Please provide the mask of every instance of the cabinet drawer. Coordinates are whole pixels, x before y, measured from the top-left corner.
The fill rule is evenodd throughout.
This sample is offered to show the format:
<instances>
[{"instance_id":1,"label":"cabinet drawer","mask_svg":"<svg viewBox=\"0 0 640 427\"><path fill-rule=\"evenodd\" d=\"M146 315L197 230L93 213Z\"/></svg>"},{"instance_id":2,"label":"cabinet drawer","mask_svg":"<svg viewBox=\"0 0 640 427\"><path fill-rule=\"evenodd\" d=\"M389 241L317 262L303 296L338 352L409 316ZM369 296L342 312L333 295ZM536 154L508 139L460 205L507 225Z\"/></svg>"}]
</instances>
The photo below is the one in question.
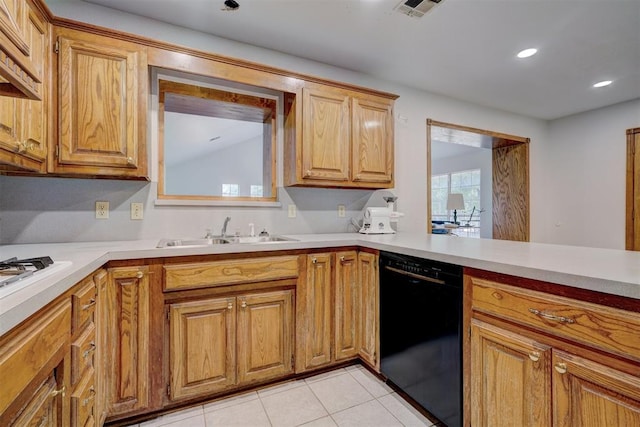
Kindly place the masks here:
<instances>
[{"instance_id":1,"label":"cabinet drawer","mask_svg":"<svg viewBox=\"0 0 640 427\"><path fill-rule=\"evenodd\" d=\"M94 411L95 392L94 381L94 371L90 369L82 379L80 383L71 396L71 427L83 427L87 425L91 425L93 421Z\"/></svg>"},{"instance_id":2,"label":"cabinet drawer","mask_svg":"<svg viewBox=\"0 0 640 427\"><path fill-rule=\"evenodd\" d=\"M97 293L95 285L92 279L88 278L78 291L74 292L72 296L72 310L73 314L72 329L72 334L77 333L89 320L93 321L94 317Z\"/></svg>"},{"instance_id":3,"label":"cabinet drawer","mask_svg":"<svg viewBox=\"0 0 640 427\"><path fill-rule=\"evenodd\" d=\"M613 308L516 287L492 281L470 277L473 288L473 309L538 329L556 336L570 339L576 342L617 354L624 357L640 361L640 313L625 311Z\"/></svg>"},{"instance_id":4,"label":"cabinet drawer","mask_svg":"<svg viewBox=\"0 0 640 427\"><path fill-rule=\"evenodd\" d=\"M79 338L72 343L71 350L71 384L74 385L78 383L85 372L90 368L94 367L94 357L96 346L95 327L93 323L90 323L89 325Z\"/></svg>"},{"instance_id":5,"label":"cabinet drawer","mask_svg":"<svg viewBox=\"0 0 640 427\"><path fill-rule=\"evenodd\" d=\"M184 289L246 283L293 278L298 277L298 256L280 256L254 259L239 259L197 263L168 265L164 266L165 290L180 290Z\"/></svg>"},{"instance_id":6,"label":"cabinet drawer","mask_svg":"<svg viewBox=\"0 0 640 427\"><path fill-rule=\"evenodd\" d=\"M69 338L69 327L71 320L71 313L69 301L67 300L48 310L46 314L15 335L8 341L0 340L0 378L2 382L0 396L0 415L5 410L31 381L56 357L63 347L68 346ZM11 377L11 382L3 380Z\"/></svg>"}]
</instances>

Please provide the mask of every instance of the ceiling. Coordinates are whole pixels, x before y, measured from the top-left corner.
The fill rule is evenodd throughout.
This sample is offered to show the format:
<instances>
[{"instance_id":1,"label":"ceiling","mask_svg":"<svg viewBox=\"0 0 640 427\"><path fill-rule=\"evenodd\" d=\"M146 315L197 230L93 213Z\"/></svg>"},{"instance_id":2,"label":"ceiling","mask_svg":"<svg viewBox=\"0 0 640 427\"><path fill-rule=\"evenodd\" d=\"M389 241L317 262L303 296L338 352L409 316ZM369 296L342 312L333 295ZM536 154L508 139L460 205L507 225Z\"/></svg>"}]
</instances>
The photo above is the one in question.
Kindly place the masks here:
<instances>
[{"instance_id":1,"label":"ceiling","mask_svg":"<svg viewBox=\"0 0 640 427\"><path fill-rule=\"evenodd\" d=\"M634 99L640 98L640 0L444 0L421 18L415 18L393 11L399 0L237 0L241 7L234 11L223 11L223 0L84 0L89 2L209 33L218 36L365 73L375 77L482 105L541 119L554 119ZM538 48L538 55L525 59L516 58L516 52L529 47ZM591 86L600 80L614 80L610 86L597 89Z\"/></svg>"}]
</instances>

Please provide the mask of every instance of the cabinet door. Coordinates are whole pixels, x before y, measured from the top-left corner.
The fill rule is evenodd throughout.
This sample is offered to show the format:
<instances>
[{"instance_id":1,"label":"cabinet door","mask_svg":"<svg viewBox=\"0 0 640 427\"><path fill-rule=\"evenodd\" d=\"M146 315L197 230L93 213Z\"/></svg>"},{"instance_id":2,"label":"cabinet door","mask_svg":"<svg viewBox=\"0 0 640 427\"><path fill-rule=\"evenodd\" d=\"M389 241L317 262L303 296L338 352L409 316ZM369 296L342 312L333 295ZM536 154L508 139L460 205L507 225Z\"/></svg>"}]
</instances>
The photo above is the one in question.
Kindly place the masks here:
<instances>
[{"instance_id":1,"label":"cabinet door","mask_svg":"<svg viewBox=\"0 0 640 427\"><path fill-rule=\"evenodd\" d=\"M107 288L107 299L103 301L106 311L105 315L108 332L105 352L107 360L108 415L122 414L147 407L149 399L148 381L149 361L148 347L149 339L149 290L148 267L121 267L109 269L110 282Z\"/></svg>"},{"instance_id":2,"label":"cabinet door","mask_svg":"<svg viewBox=\"0 0 640 427\"><path fill-rule=\"evenodd\" d=\"M494 427L529 426L551 426L550 404L551 392L551 352L550 348L518 334L473 319L471 329L471 425L475 427L488 426Z\"/></svg>"},{"instance_id":3,"label":"cabinet door","mask_svg":"<svg viewBox=\"0 0 640 427\"><path fill-rule=\"evenodd\" d=\"M237 345L238 357L238 380L239 384L281 376L293 372L293 336L294 331L293 312L293 291L289 290L259 293L238 297L238 340Z\"/></svg>"},{"instance_id":4,"label":"cabinet door","mask_svg":"<svg viewBox=\"0 0 640 427\"><path fill-rule=\"evenodd\" d=\"M332 254L328 253L307 255L306 263L307 267L305 282L299 286L299 292L296 309L298 314L297 340L298 358L297 367L298 371L325 365L331 363L331 322L332 318L331 265Z\"/></svg>"},{"instance_id":5,"label":"cabinet door","mask_svg":"<svg viewBox=\"0 0 640 427\"><path fill-rule=\"evenodd\" d=\"M210 393L228 388L236 383L236 299L231 297L171 304L169 309L170 399L175 400Z\"/></svg>"},{"instance_id":6,"label":"cabinet door","mask_svg":"<svg viewBox=\"0 0 640 427\"><path fill-rule=\"evenodd\" d=\"M393 115L391 103L367 98L360 98L354 97L351 104L352 120L352 154L351 179L355 182L392 183L394 162L393 155Z\"/></svg>"},{"instance_id":7,"label":"cabinet door","mask_svg":"<svg viewBox=\"0 0 640 427\"><path fill-rule=\"evenodd\" d=\"M379 312L378 308L379 294L378 259L377 255L360 251L358 255L358 280L360 284L360 295L359 297L361 306L360 311L360 344L359 355L365 362L379 371L379 331L378 326Z\"/></svg>"},{"instance_id":8,"label":"cabinet door","mask_svg":"<svg viewBox=\"0 0 640 427\"><path fill-rule=\"evenodd\" d=\"M51 374L37 390L18 417L11 423L11 426L22 427L28 426L39 427L57 427L67 425L63 421L61 414L59 401L63 398L63 394L59 391L62 386L58 384L55 375Z\"/></svg>"},{"instance_id":9,"label":"cabinet door","mask_svg":"<svg viewBox=\"0 0 640 427\"><path fill-rule=\"evenodd\" d=\"M357 253L353 251L335 253L337 259L335 273L335 299L334 348L335 360L337 361L354 357L358 355L359 349L361 298L358 276Z\"/></svg>"},{"instance_id":10,"label":"cabinet door","mask_svg":"<svg viewBox=\"0 0 640 427\"><path fill-rule=\"evenodd\" d=\"M303 88L303 115L304 119L302 143L302 178L316 180L332 180L346 183L349 179L349 164L350 134L349 111L349 97L339 92Z\"/></svg>"},{"instance_id":11,"label":"cabinet door","mask_svg":"<svg viewBox=\"0 0 640 427\"><path fill-rule=\"evenodd\" d=\"M49 99L46 75L49 67L49 45L48 41L49 33L49 28L45 18L40 15L31 1L26 1L26 7L25 37L30 47L30 56L31 62L43 83L38 86L42 97L42 101L21 100L22 124L22 144L24 144L25 155L41 161L43 165L47 154L47 122Z\"/></svg>"},{"instance_id":12,"label":"cabinet door","mask_svg":"<svg viewBox=\"0 0 640 427\"><path fill-rule=\"evenodd\" d=\"M55 172L139 177L146 175L146 151L145 147L147 103L147 84L146 51L138 45L100 36L83 34L69 30L58 30L59 53L58 58L58 152Z\"/></svg>"},{"instance_id":13,"label":"cabinet door","mask_svg":"<svg viewBox=\"0 0 640 427\"><path fill-rule=\"evenodd\" d=\"M96 347L94 364L95 370L95 386L96 390L95 407L96 421L97 425L102 425L106 417L107 380L108 368L110 361L106 356L108 351L108 336L110 329L108 325L107 306L108 290L108 275L106 270L101 269L94 275L93 279L96 286L97 298L96 311L95 315L96 321Z\"/></svg>"},{"instance_id":14,"label":"cabinet door","mask_svg":"<svg viewBox=\"0 0 640 427\"><path fill-rule=\"evenodd\" d=\"M577 356L554 350L553 359L553 384L554 426L577 426L590 427L613 426L640 426L640 373L636 365L634 375L627 374L600 363Z\"/></svg>"}]
</instances>

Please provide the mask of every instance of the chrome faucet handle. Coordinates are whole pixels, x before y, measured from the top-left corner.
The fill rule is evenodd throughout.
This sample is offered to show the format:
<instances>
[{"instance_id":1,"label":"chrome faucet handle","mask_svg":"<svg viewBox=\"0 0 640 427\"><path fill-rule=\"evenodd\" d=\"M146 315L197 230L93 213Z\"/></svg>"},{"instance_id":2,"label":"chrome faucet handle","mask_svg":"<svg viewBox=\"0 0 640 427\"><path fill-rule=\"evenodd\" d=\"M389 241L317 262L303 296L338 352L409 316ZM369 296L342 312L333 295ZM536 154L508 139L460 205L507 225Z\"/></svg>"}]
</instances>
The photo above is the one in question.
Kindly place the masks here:
<instances>
[{"instance_id":1,"label":"chrome faucet handle","mask_svg":"<svg viewBox=\"0 0 640 427\"><path fill-rule=\"evenodd\" d=\"M227 228L228 224L231 219L231 217L226 217L221 231L221 236L224 237L225 237L227 232Z\"/></svg>"},{"instance_id":2,"label":"chrome faucet handle","mask_svg":"<svg viewBox=\"0 0 640 427\"><path fill-rule=\"evenodd\" d=\"M204 238L206 239L210 239L215 237L214 236L211 231L211 229L206 229L206 234Z\"/></svg>"}]
</instances>

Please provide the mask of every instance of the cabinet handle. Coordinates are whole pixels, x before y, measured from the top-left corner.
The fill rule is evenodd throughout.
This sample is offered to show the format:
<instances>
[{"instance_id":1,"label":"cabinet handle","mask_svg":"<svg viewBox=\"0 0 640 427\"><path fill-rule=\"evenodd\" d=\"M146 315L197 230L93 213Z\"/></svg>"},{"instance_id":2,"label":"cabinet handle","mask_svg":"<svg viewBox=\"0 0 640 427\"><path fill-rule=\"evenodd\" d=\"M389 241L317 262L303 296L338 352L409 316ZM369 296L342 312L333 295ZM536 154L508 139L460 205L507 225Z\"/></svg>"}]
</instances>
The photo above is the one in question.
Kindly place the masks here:
<instances>
[{"instance_id":1,"label":"cabinet handle","mask_svg":"<svg viewBox=\"0 0 640 427\"><path fill-rule=\"evenodd\" d=\"M529 358L534 362L537 362L539 360L540 354L539 352L533 352L529 354Z\"/></svg>"},{"instance_id":2,"label":"cabinet handle","mask_svg":"<svg viewBox=\"0 0 640 427\"><path fill-rule=\"evenodd\" d=\"M555 367L554 367L557 372L561 374L563 374L567 372L567 365L564 363L558 362L560 363L556 363Z\"/></svg>"},{"instance_id":3,"label":"cabinet handle","mask_svg":"<svg viewBox=\"0 0 640 427\"><path fill-rule=\"evenodd\" d=\"M340 262L343 263L345 262L345 258L344 256L340 256Z\"/></svg>"},{"instance_id":4,"label":"cabinet handle","mask_svg":"<svg viewBox=\"0 0 640 427\"><path fill-rule=\"evenodd\" d=\"M136 274L136 276L139 280L140 279L144 277L144 273L142 271L138 271Z\"/></svg>"},{"instance_id":5,"label":"cabinet handle","mask_svg":"<svg viewBox=\"0 0 640 427\"><path fill-rule=\"evenodd\" d=\"M83 352L83 358L86 359L90 354L96 350L96 346L94 341L90 342L90 348Z\"/></svg>"},{"instance_id":6,"label":"cabinet handle","mask_svg":"<svg viewBox=\"0 0 640 427\"><path fill-rule=\"evenodd\" d=\"M312 263L315 264L317 263L317 258L313 257L315 258L312 258Z\"/></svg>"},{"instance_id":7,"label":"cabinet handle","mask_svg":"<svg viewBox=\"0 0 640 427\"><path fill-rule=\"evenodd\" d=\"M232 302L228 302L227 308L228 310L232 310L233 306Z\"/></svg>"},{"instance_id":8,"label":"cabinet handle","mask_svg":"<svg viewBox=\"0 0 640 427\"><path fill-rule=\"evenodd\" d=\"M82 310L85 311L87 310L96 304L96 300L95 298L91 298L88 303L82 306Z\"/></svg>"},{"instance_id":9,"label":"cabinet handle","mask_svg":"<svg viewBox=\"0 0 640 427\"><path fill-rule=\"evenodd\" d=\"M533 314L545 319L562 323L566 323L571 324L575 323L575 319L569 318L562 316L558 316L538 310L533 308L529 308L529 312L533 313Z\"/></svg>"},{"instance_id":10,"label":"cabinet handle","mask_svg":"<svg viewBox=\"0 0 640 427\"><path fill-rule=\"evenodd\" d=\"M50 393L50 397L55 397L59 395L60 395L65 398L66 386L63 386L62 388L58 390L54 390Z\"/></svg>"},{"instance_id":11,"label":"cabinet handle","mask_svg":"<svg viewBox=\"0 0 640 427\"><path fill-rule=\"evenodd\" d=\"M241 308L246 308L247 306L246 300L245 302L244 299L241 303Z\"/></svg>"}]
</instances>

